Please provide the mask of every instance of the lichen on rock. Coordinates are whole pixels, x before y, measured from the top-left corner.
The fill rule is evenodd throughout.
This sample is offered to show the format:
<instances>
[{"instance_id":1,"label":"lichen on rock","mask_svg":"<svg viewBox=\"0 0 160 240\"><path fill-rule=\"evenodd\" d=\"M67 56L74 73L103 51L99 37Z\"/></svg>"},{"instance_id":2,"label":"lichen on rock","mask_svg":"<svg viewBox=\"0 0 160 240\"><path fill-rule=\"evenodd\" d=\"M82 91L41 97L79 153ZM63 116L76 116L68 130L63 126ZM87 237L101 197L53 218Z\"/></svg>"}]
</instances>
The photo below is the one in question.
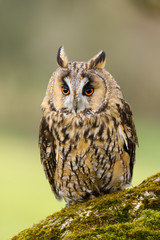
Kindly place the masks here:
<instances>
[{"instance_id":1,"label":"lichen on rock","mask_svg":"<svg viewBox=\"0 0 160 240\"><path fill-rule=\"evenodd\" d=\"M55 213L32 227L21 232L16 236L11 239L14 240L42 240L46 239L50 240L69 239L84 239L88 240L93 239L119 239L123 240L134 239L146 239L150 240L152 239L156 240L160 239L160 172L142 182L139 186L129 189L105 195L83 203L78 203L70 207L66 207L59 212Z\"/></svg>"}]
</instances>

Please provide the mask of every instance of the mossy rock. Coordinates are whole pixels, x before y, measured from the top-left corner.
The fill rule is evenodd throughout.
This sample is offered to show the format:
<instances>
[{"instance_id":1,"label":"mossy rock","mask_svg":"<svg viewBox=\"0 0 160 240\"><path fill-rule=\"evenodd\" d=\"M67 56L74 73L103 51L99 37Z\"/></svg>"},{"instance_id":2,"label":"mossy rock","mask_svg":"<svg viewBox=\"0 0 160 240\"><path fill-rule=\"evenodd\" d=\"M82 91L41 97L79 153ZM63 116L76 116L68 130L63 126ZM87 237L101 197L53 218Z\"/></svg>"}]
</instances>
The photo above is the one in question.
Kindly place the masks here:
<instances>
[{"instance_id":1,"label":"mossy rock","mask_svg":"<svg viewBox=\"0 0 160 240\"><path fill-rule=\"evenodd\" d=\"M160 172L142 182L139 186L129 189L105 195L83 203L79 203L69 207L66 207L59 212L55 213L32 227L21 232L16 236L11 239L13 240L41 240L46 239L50 240L69 239L110 239L124 239L128 240L131 239L142 240L146 239L150 240L152 239L156 240L160 239Z\"/></svg>"}]
</instances>

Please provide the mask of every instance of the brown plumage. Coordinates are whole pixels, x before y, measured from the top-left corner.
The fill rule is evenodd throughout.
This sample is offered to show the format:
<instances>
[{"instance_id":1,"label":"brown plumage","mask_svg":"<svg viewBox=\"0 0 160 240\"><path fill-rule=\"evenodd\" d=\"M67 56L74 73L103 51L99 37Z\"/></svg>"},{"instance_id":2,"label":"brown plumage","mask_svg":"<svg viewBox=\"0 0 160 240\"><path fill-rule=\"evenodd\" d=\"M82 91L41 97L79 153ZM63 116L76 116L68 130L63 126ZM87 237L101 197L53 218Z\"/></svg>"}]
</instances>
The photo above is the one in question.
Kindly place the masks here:
<instances>
[{"instance_id":1,"label":"brown plumage","mask_svg":"<svg viewBox=\"0 0 160 240\"><path fill-rule=\"evenodd\" d=\"M130 107L124 100L120 88L109 72L104 69L106 59L104 51L102 51L88 62L68 62L62 46L57 53L57 62L59 67L53 74L49 82L45 97L41 105L42 111L42 117L40 125L39 141L41 157L41 161L43 165L46 176L57 199L61 200L63 197L66 202L71 202L84 201L88 199L124 188L131 183L133 168L135 161L135 149L138 142L135 128Z\"/></svg>"}]
</instances>

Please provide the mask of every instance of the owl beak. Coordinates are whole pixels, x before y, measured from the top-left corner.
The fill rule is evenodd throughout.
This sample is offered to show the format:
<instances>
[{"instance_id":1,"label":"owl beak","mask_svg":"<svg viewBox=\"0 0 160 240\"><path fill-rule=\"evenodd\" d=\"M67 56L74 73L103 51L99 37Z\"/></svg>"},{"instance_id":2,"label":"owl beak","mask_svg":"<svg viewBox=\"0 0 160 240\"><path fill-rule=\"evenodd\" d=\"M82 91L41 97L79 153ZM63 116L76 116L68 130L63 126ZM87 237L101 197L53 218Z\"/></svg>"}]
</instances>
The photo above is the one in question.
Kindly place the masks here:
<instances>
[{"instance_id":1,"label":"owl beak","mask_svg":"<svg viewBox=\"0 0 160 240\"><path fill-rule=\"evenodd\" d=\"M77 99L74 99L73 103L73 107L75 111L76 113L77 111L77 106L78 108Z\"/></svg>"}]
</instances>

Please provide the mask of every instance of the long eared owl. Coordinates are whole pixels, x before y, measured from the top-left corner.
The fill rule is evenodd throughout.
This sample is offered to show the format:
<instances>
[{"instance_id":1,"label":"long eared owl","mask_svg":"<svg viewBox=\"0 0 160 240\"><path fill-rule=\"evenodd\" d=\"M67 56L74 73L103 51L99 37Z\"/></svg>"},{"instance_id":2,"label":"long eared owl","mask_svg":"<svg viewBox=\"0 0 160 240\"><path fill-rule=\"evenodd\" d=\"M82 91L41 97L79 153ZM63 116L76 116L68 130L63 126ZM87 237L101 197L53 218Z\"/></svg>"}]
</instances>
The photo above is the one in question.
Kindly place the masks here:
<instances>
[{"instance_id":1,"label":"long eared owl","mask_svg":"<svg viewBox=\"0 0 160 240\"><path fill-rule=\"evenodd\" d=\"M41 160L47 178L55 195L58 200L64 199L67 203L79 202L94 198L101 195L118 190L123 189L131 183L133 168L135 161L135 149L138 142L135 128L130 107L125 101L119 86L109 72L104 69L106 58L104 50L100 52L88 62L69 62L62 46L60 47L57 56L58 69L54 72L49 81L46 93L41 106L42 112L42 117L40 125L39 141Z\"/></svg>"}]
</instances>

